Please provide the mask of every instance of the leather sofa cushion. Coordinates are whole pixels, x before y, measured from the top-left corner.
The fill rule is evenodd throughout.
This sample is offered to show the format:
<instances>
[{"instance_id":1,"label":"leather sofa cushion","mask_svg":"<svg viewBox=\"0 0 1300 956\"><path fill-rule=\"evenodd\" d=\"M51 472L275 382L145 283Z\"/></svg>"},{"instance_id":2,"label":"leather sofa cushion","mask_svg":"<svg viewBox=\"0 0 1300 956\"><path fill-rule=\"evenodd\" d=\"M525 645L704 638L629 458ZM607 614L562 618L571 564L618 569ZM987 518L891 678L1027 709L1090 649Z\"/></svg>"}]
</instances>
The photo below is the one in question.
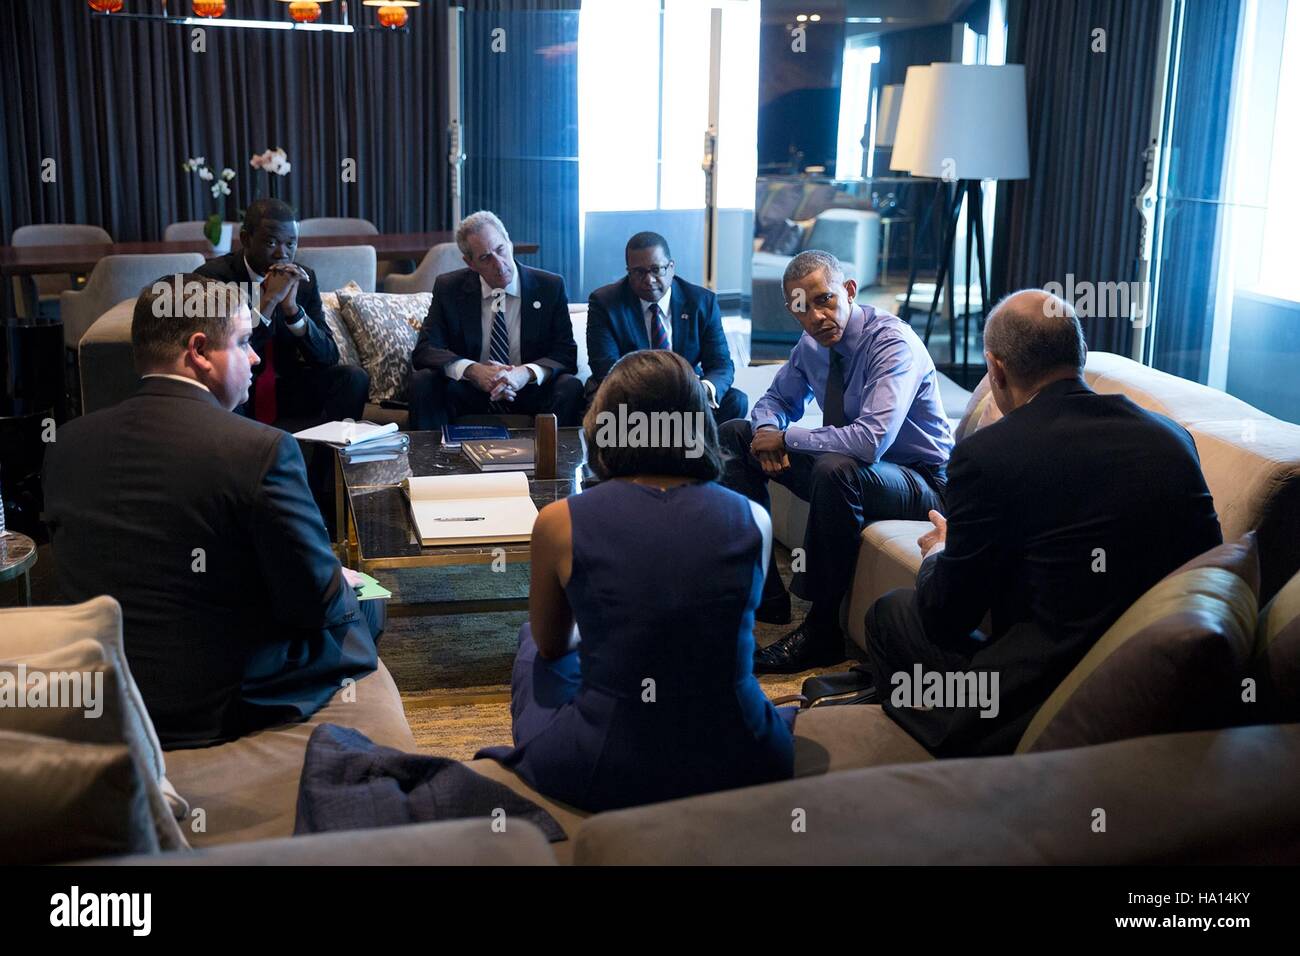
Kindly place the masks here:
<instances>
[{"instance_id":1,"label":"leather sofa cushion","mask_svg":"<svg viewBox=\"0 0 1300 956\"><path fill-rule=\"evenodd\" d=\"M1016 749L1018 753L1086 746L1147 735L1224 727L1241 717L1243 680L1255 638L1259 581L1258 555L1252 534L1239 541L1218 546L1177 569L1152 587L1105 633L1040 708Z\"/></svg>"},{"instance_id":2,"label":"leather sofa cushion","mask_svg":"<svg viewBox=\"0 0 1300 956\"><path fill-rule=\"evenodd\" d=\"M1272 719L1280 722L1300 720L1300 573L1297 573L1261 612L1258 626L1254 670L1258 678L1260 702Z\"/></svg>"},{"instance_id":3,"label":"leather sofa cushion","mask_svg":"<svg viewBox=\"0 0 1300 956\"><path fill-rule=\"evenodd\" d=\"M316 725L330 723L355 728L378 744L411 752L417 748L405 716L400 695L382 660L376 670L347 688L341 688L328 704L306 721L267 729L218 746L168 752L169 777L192 808L186 831L190 844L196 847L286 836L293 834L299 783L308 740Z\"/></svg>"},{"instance_id":4,"label":"leather sofa cushion","mask_svg":"<svg viewBox=\"0 0 1300 956\"><path fill-rule=\"evenodd\" d=\"M575 842L575 864L879 865L1090 865L1300 863L1300 723L1148 737L1075 750L1002 757L947 760L848 771L601 814L583 823Z\"/></svg>"},{"instance_id":5,"label":"leather sofa cushion","mask_svg":"<svg viewBox=\"0 0 1300 956\"><path fill-rule=\"evenodd\" d=\"M524 820L509 820L504 831L493 831L489 820L473 819L420 823L387 828L344 831L212 847L181 854L162 854L120 857L90 861L92 865L129 866L308 866L331 865L354 866L451 866L556 865L556 860L541 830Z\"/></svg>"}]
</instances>

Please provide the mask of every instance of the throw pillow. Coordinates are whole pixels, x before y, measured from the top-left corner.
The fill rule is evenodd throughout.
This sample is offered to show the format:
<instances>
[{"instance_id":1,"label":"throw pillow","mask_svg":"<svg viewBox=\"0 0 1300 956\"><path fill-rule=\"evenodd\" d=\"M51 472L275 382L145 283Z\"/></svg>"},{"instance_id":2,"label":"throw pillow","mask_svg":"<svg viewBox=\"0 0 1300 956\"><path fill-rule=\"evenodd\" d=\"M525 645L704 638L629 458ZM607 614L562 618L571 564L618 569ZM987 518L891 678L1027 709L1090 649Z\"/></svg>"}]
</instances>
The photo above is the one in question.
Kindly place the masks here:
<instances>
[{"instance_id":1,"label":"throw pillow","mask_svg":"<svg viewBox=\"0 0 1300 956\"><path fill-rule=\"evenodd\" d=\"M1300 573L1296 573L1260 613L1253 671L1258 679L1259 698L1271 720L1282 723L1300 721Z\"/></svg>"},{"instance_id":2,"label":"throw pillow","mask_svg":"<svg viewBox=\"0 0 1300 956\"><path fill-rule=\"evenodd\" d=\"M401 294L373 293L339 295L344 320L357 347L361 364L370 375L370 402L378 403L384 400L403 400L412 369L411 360L419 331L430 308L433 293Z\"/></svg>"},{"instance_id":3,"label":"throw pillow","mask_svg":"<svg viewBox=\"0 0 1300 956\"><path fill-rule=\"evenodd\" d=\"M322 310L327 327L337 346L340 357L339 364L361 366L360 356L342 316L340 295L352 295L363 291L356 282L351 282L345 287L335 292L325 292L321 294Z\"/></svg>"},{"instance_id":4,"label":"throw pillow","mask_svg":"<svg viewBox=\"0 0 1300 956\"><path fill-rule=\"evenodd\" d=\"M1253 532L1236 542L1225 543L1186 563L1156 584L1108 629L1035 715L1018 746L1018 753L1079 747L1148 735L1223 728L1237 722L1241 716L1243 684L1255 633L1259 587L1259 559Z\"/></svg>"},{"instance_id":5,"label":"throw pillow","mask_svg":"<svg viewBox=\"0 0 1300 956\"><path fill-rule=\"evenodd\" d=\"M0 864L42 864L83 860L106 855L158 852L159 846L138 762L125 744L85 743L0 729Z\"/></svg>"},{"instance_id":6,"label":"throw pillow","mask_svg":"<svg viewBox=\"0 0 1300 956\"><path fill-rule=\"evenodd\" d=\"M85 743L124 744L139 767L147 803L153 815L157 841L165 850L188 845L176 821L188 815L188 806L166 779L163 753L137 685L131 675L122 644L122 621L120 604L105 595L75 606L0 609L0 730ZM82 707L6 707L10 695L17 703L17 676L23 672L30 683L37 672L47 675L86 675L96 699L99 715L90 718L83 690ZM25 701L32 699L26 687L22 689Z\"/></svg>"}]
</instances>

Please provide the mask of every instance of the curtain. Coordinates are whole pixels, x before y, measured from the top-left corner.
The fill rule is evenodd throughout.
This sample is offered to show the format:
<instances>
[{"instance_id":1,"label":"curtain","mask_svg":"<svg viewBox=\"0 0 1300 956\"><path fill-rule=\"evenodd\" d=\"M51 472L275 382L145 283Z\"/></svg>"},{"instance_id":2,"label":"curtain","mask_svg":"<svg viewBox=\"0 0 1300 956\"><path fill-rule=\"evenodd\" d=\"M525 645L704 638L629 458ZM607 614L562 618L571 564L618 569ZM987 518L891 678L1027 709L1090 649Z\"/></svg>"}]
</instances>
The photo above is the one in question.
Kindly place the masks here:
<instances>
[{"instance_id":1,"label":"curtain","mask_svg":"<svg viewBox=\"0 0 1300 956\"><path fill-rule=\"evenodd\" d=\"M571 297L582 288L579 219L577 48L579 15L576 2L466 4L463 25L464 213L489 208L502 219L513 239L539 242L540 252L524 258L529 264L563 275Z\"/></svg>"},{"instance_id":2,"label":"curtain","mask_svg":"<svg viewBox=\"0 0 1300 956\"><path fill-rule=\"evenodd\" d=\"M991 277L994 298L1016 289L1065 281L1070 273L1076 282L1136 282L1141 223L1133 200L1144 182L1144 152L1149 140L1153 75L1159 40L1160 2L1123 0L1012 0L1008 10L1008 63L1024 63L1026 73L1030 178L1000 184ZM1133 331L1127 317L1081 318L1089 348L1128 354ZM1106 52L1093 52L1093 30L1105 30Z\"/></svg>"},{"instance_id":3,"label":"curtain","mask_svg":"<svg viewBox=\"0 0 1300 956\"><path fill-rule=\"evenodd\" d=\"M1163 211L1160 297L1152 364L1157 368L1199 382L1207 382L1219 258L1219 236L1224 214L1223 176L1229 117L1227 108L1236 64L1235 57L1241 3L1237 0L1222 0L1215 4L1190 3L1183 6L1176 110L1168 145L1170 152L1168 189Z\"/></svg>"},{"instance_id":4,"label":"curtain","mask_svg":"<svg viewBox=\"0 0 1300 956\"><path fill-rule=\"evenodd\" d=\"M62 222L102 225L117 241L158 240L170 222L205 218L216 210L232 220L256 193L269 194L269 174L251 169L249 157L272 146L286 149L292 171L274 184L277 194L296 207L301 217L351 216L371 219L384 233L449 228L446 128L447 0L428 0L412 12L406 34L372 30L374 11L352 2L353 35L208 27L205 52L194 52L190 27L93 17L81 0L14 0L0 4L0 80L6 93L0 112L0 234L6 242L16 227L29 223ZM221 208L196 176L181 171L183 159L197 156L235 171L234 191ZM226 17L285 19L288 7L273 0L231 0ZM54 159L55 182L42 182L44 159ZM356 182L345 182L343 163L355 159ZM326 4L325 20L339 20L339 4ZM190 4L173 0L173 11Z\"/></svg>"}]
</instances>

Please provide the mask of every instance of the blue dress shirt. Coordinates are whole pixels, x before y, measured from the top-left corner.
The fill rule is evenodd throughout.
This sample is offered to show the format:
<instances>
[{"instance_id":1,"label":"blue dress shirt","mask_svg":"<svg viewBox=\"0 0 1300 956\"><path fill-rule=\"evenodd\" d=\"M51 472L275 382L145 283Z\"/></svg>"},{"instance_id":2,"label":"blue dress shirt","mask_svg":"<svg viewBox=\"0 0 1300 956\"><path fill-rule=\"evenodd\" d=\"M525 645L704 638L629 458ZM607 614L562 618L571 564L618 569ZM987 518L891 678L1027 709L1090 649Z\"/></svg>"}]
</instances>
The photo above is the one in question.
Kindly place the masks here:
<instances>
[{"instance_id":1,"label":"blue dress shirt","mask_svg":"<svg viewBox=\"0 0 1300 956\"><path fill-rule=\"evenodd\" d=\"M854 306L840 341L832 347L845 357L844 408L847 426L807 428L789 424L802 418L808 398L814 398L824 407L831 352L805 333L792 350L790 360L781 368L767 392L756 402L750 417L755 430L766 425L784 429L787 450L808 453L841 453L868 464L881 460L903 465L945 465L954 443L939 392L936 369L926 348L914 331L897 317L865 306Z\"/></svg>"}]
</instances>

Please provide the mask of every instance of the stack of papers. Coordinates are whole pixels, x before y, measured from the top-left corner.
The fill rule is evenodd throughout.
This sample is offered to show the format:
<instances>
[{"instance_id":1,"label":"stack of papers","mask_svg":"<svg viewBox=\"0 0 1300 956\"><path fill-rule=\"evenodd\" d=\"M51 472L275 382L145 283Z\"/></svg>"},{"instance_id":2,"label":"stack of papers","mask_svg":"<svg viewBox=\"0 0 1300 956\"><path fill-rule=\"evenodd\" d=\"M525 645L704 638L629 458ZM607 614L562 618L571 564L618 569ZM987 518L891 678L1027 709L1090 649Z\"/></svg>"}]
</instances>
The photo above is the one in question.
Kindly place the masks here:
<instances>
[{"instance_id":1,"label":"stack of papers","mask_svg":"<svg viewBox=\"0 0 1300 956\"><path fill-rule=\"evenodd\" d=\"M409 436L399 432L397 423L382 425L365 422L340 421L326 423L295 433L294 437L300 440L322 442L340 450L348 463L390 460L407 451L409 447Z\"/></svg>"}]
</instances>

